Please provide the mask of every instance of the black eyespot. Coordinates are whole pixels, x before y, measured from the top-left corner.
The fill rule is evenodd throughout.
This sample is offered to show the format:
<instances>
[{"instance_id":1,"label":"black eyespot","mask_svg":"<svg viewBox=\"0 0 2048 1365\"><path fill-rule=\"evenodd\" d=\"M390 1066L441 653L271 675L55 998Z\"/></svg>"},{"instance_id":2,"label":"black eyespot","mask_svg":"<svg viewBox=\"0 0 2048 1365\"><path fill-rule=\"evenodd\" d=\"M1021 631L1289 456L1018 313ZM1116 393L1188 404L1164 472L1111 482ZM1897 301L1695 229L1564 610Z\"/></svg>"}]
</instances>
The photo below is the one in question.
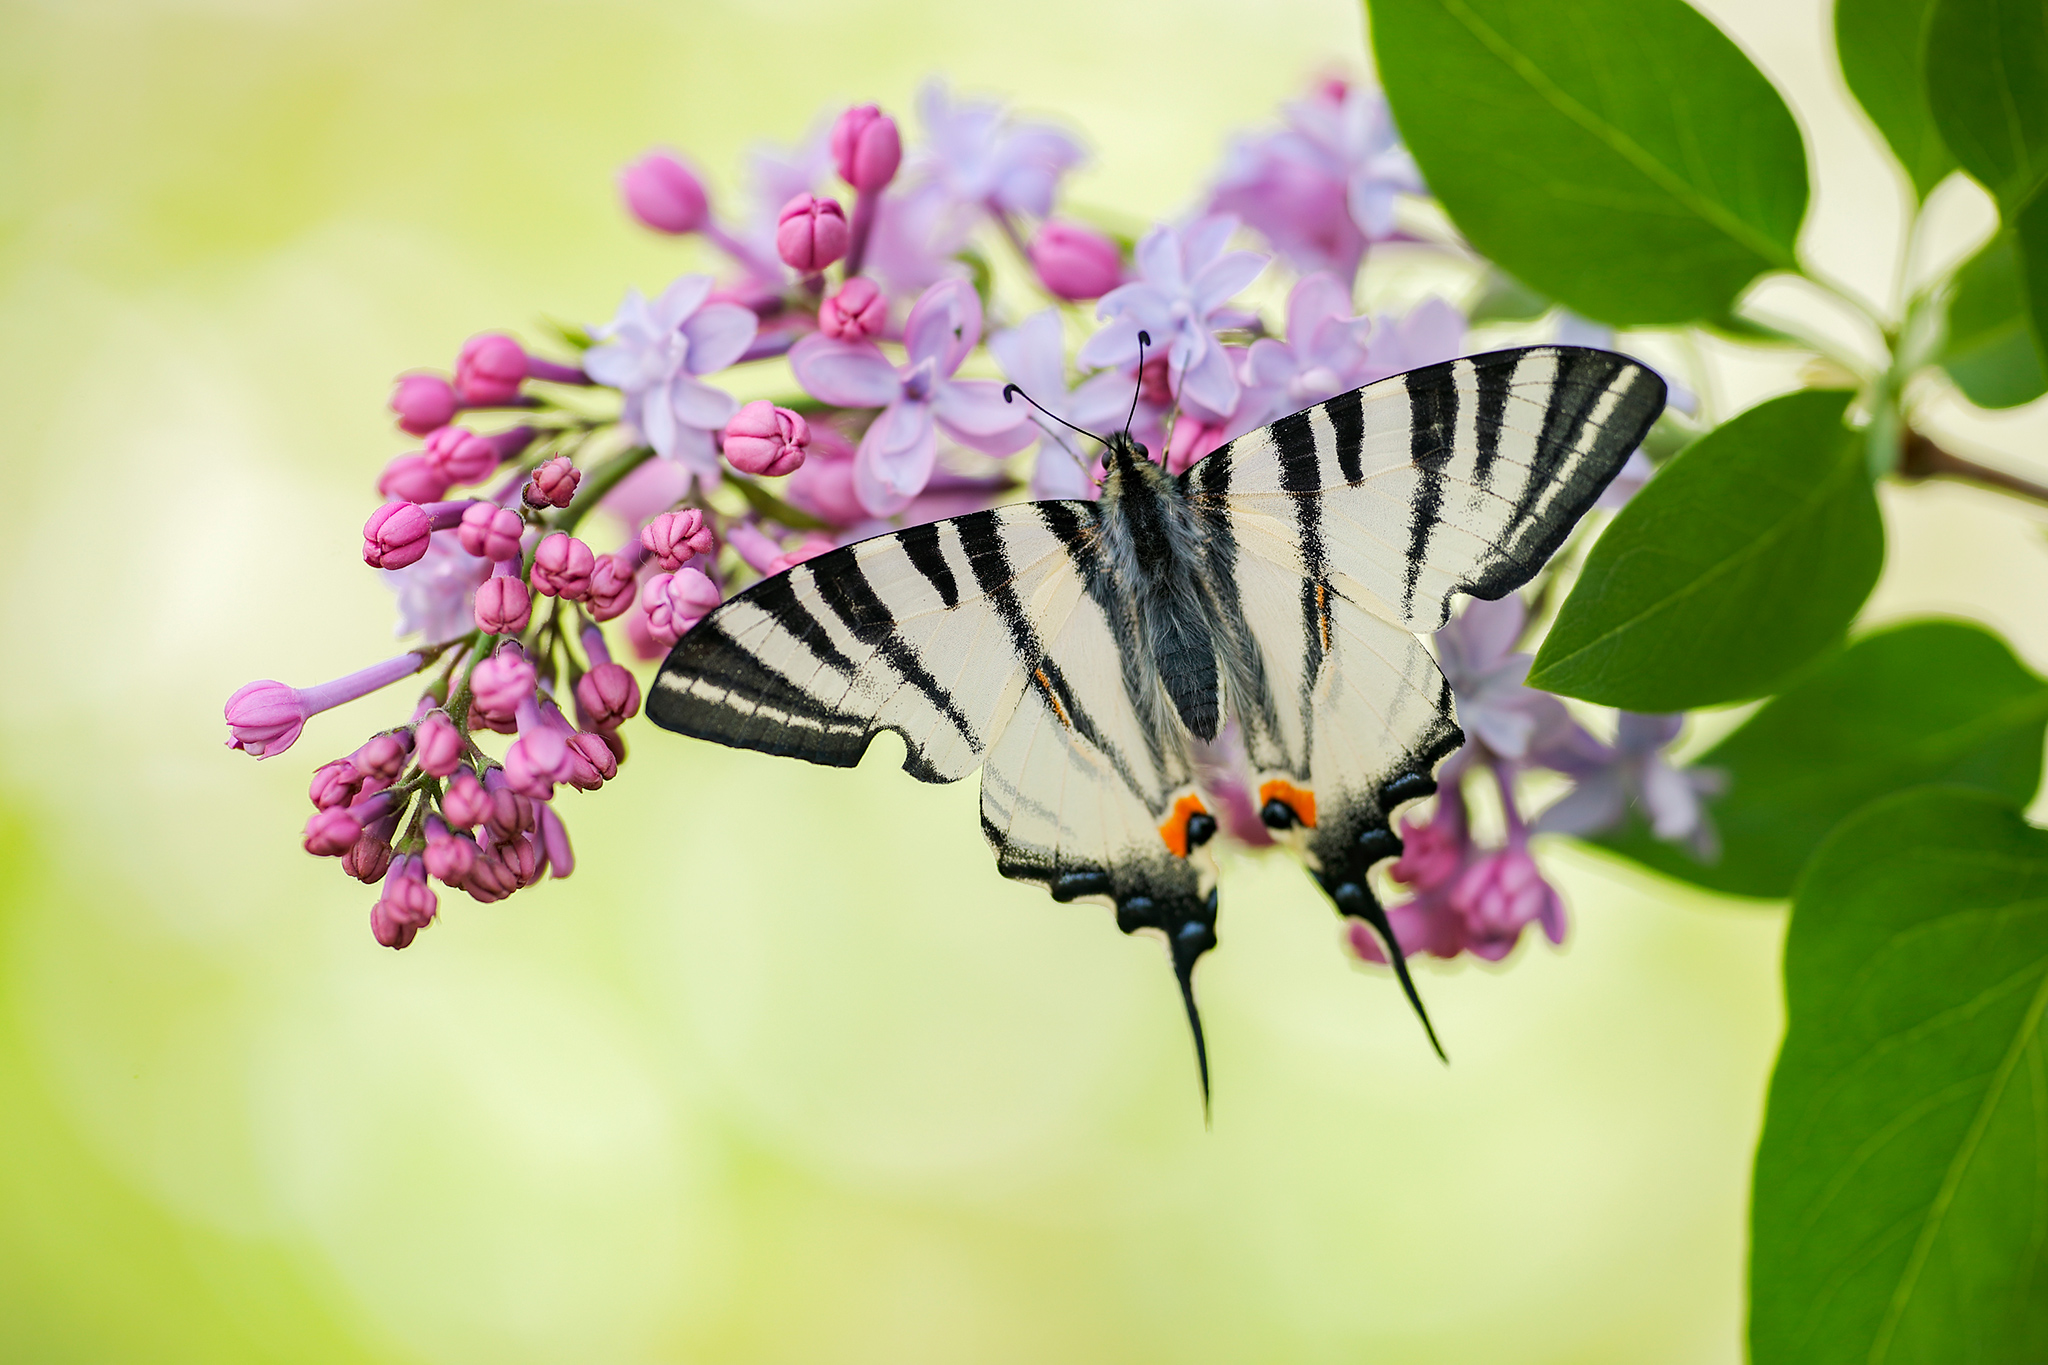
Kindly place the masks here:
<instances>
[{"instance_id":1,"label":"black eyespot","mask_svg":"<svg viewBox=\"0 0 2048 1365\"><path fill-rule=\"evenodd\" d=\"M1293 808L1285 802L1275 798L1267 801L1260 810L1260 818L1267 827L1278 830L1288 829L1296 823L1298 818Z\"/></svg>"},{"instance_id":2,"label":"black eyespot","mask_svg":"<svg viewBox=\"0 0 2048 1365\"><path fill-rule=\"evenodd\" d=\"M1217 832L1218 824L1214 816L1206 812L1195 812L1188 817L1186 825L1187 843L1190 848L1200 847L1208 842Z\"/></svg>"}]
</instances>

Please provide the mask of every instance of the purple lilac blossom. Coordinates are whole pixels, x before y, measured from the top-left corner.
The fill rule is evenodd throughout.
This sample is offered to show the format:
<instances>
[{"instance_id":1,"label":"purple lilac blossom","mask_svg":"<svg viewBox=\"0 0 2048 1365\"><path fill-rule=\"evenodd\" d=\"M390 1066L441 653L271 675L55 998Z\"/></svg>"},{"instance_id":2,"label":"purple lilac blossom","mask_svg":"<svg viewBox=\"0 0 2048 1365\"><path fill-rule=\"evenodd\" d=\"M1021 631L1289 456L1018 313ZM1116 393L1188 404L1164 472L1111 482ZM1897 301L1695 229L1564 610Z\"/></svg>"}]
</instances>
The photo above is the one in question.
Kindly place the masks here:
<instances>
[{"instance_id":1,"label":"purple lilac blossom","mask_svg":"<svg viewBox=\"0 0 2048 1365\"><path fill-rule=\"evenodd\" d=\"M1423 193L1420 175L1393 127L1385 99L1377 90L1334 82L1285 108L1286 129L1241 140L1229 152L1209 203L1212 210L1236 214L1301 272L1328 271L1347 281L1355 275L1370 243L1395 238L1394 208L1397 195Z\"/></svg>"},{"instance_id":2,"label":"purple lilac blossom","mask_svg":"<svg viewBox=\"0 0 2048 1365\"><path fill-rule=\"evenodd\" d=\"M1029 444L1035 431L1026 421L1027 410L1005 402L996 381L955 379L955 372L980 340L982 316L979 298L965 281L950 280L931 286L913 307L905 326L906 363L896 366L872 342L852 343L819 336L806 337L789 355L798 381L812 397L838 406L883 409L873 419L855 457L855 489L864 507L878 517L901 512L930 480L936 459L938 429L962 444L992 455L1009 455Z\"/></svg>"},{"instance_id":3,"label":"purple lilac blossom","mask_svg":"<svg viewBox=\"0 0 2048 1365\"><path fill-rule=\"evenodd\" d=\"M1085 367L1134 367L1141 346L1137 335L1142 329L1167 356L1170 388L1181 406L1210 421L1222 419L1236 409L1241 386L1229 356L1212 332L1219 326L1241 325L1246 319L1225 306L1262 271L1268 259L1255 253L1225 250L1238 222L1229 216L1209 216L1179 230L1163 224L1154 228L1138 243L1134 254L1138 280L1111 291L1098 303L1097 316L1107 324L1083 344L1077 359Z\"/></svg>"},{"instance_id":4,"label":"purple lilac blossom","mask_svg":"<svg viewBox=\"0 0 2048 1365\"><path fill-rule=\"evenodd\" d=\"M1618 717L1616 742L1591 761L1568 769L1577 780L1575 788L1543 812L1534 825L1538 831L1586 836L1618 826L1631 804L1641 811L1656 839L1687 845L1701 860L1711 860L1719 854L1718 835L1705 809L1704 799L1726 790L1726 774L1717 769L1673 766L1663 752L1677 737L1684 717L1678 715L1646 715L1624 712Z\"/></svg>"},{"instance_id":5,"label":"purple lilac blossom","mask_svg":"<svg viewBox=\"0 0 2048 1365\"><path fill-rule=\"evenodd\" d=\"M663 457L680 463L707 485L719 479L715 436L739 409L735 398L697 378L725 369L739 359L755 336L758 323L753 311L732 303L710 301L712 278L695 275L679 278L653 302L631 289L613 321L594 332L601 342L585 353L585 369L599 382L619 389L625 397L622 419Z\"/></svg>"},{"instance_id":6,"label":"purple lilac blossom","mask_svg":"<svg viewBox=\"0 0 2048 1365\"><path fill-rule=\"evenodd\" d=\"M397 618L393 634L400 638L418 634L426 644L437 644L458 637L473 628L472 602L476 588L491 574L491 561L467 553L455 534L434 533L423 557L405 568L379 572L396 597Z\"/></svg>"}]
</instances>

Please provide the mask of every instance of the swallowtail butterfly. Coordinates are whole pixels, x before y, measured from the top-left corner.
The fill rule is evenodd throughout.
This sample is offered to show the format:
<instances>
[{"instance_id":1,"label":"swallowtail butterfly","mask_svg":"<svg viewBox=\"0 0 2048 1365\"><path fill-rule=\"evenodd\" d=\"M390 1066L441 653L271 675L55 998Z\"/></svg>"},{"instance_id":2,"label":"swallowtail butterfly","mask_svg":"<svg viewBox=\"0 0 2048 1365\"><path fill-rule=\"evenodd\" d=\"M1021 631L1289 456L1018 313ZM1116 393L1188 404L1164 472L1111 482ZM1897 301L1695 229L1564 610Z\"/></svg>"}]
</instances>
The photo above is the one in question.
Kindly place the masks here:
<instances>
[{"instance_id":1,"label":"swallowtail butterfly","mask_svg":"<svg viewBox=\"0 0 2048 1365\"><path fill-rule=\"evenodd\" d=\"M1398 806L1434 792L1433 768L1462 743L1448 685L1419 637L1446 624L1454 592L1495 600L1528 581L1563 541L1662 411L1666 385L1642 364L1599 350L1544 345L1457 359L1390 378L1272 422L1171 477L1124 434L1108 438L1101 499L1014 504L912 527L837 549L761 581L719 606L675 645L651 689L647 711L658 725L700 739L837 766L854 766L879 730L895 730L907 745L906 771L926 782L954 782L981 768L981 823L1003 876L1043 885L1055 900L1106 903L1123 931L1163 934L1188 1012L1206 1096L1207 1058L1191 980L1196 960L1218 941L1213 800L1198 780L1192 747L1235 717L1263 822L1296 849L1339 913L1371 924L1431 1040L1437 1042L1366 874L1403 847L1391 824Z\"/></svg>"}]
</instances>

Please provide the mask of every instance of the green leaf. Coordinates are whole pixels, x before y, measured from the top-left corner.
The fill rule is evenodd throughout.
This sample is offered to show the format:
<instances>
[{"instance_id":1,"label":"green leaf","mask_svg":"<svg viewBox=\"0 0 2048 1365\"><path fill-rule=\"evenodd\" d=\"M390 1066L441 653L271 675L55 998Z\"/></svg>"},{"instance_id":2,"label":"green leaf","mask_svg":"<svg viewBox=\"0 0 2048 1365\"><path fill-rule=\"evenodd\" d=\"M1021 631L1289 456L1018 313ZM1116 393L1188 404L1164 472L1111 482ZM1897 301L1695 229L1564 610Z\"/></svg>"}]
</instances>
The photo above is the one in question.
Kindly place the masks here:
<instances>
[{"instance_id":1,"label":"green leaf","mask_svg":"<svg viewBox=\"0 0 2048 1365\"><path fill-rule=\"evenodd\" d=\"M2025 310L2025 291L2013 232L2001 231L1958 272L1948 308L1947 336L1940 359L1943 368L1972 403L1985 408L2005 408L2024 404L2048 391L2048 384Z\"/></svg>"},{"instance_id":2,"label":"green leaf","mask_svg":"<svg viewBox=\"0 0 2048 1365\"><path fill-rule=\"evenodd\" d=\"M1923 69L1926 31L1934 0L1835 0L1834 23L1837 50L1847 84L1902 164L1920 197L1924 197L1956 164L1936 129L1928 106Z\"/></svg>"},{"instance_id":3,"label":"green leaf","mask_svg":"<svg viewBox=\"0 0 2048 1365\"><path fill-rule=\"evenodd\" d=\"M1883 529L1857 436L1842 424L1849 393L1804 390L1762 403L1704 436L1673 459L1621 512L1598 540L1535 660L1529 681L1532 686L1630 710L1668 712L1757 697L1836 643L1875 582L1883 557Z\"/></svg>"},{"instance_id":4,"label":"green leaf","mask_svg":"<svg viewBox=\"0 0 2048 1365\"><path fill-rule=\"evenodd\" d=\"M2048 1360L2048 909L2048 833L2028 827L2013 808L1989 794L1926 787L1873 804L1843 824L1822 846L1798 888L1784 954L1788 1030L1772 1081L1755 1169L1752 1217L1750 1357L1755 1365L1910 1365L1966 1361L1990 1365Z\"/></svg>"},{"instance_id":5,"label":"green leaf","mask_svg":"<svg viewBox=\"0 0 2048 1365\"><path fill-rule=\"evenodd\" d=\"M1927 31L1925 74L1929 104L1935 124L1958 162L1993 193L2010 223L2013 212L2030 201L2048 180L2048 10L2037 0L1936 0Z\"/></svg>"},{"instance_id":6,"label":"green leaf","mask_svg":"<svg viewBox=\"0 0 2048 1365\"><path fill-rule=\"evenodd\" d=\"M1722 843L1719 859L1703 866L1685 849L1655 839L1641 821L1591 841L1674 877L1726 894L1786 898L1812 852L1839 822L1874 799L1911 787L1941 782L1979 787L2018 805L2030 800L2040 784L2044 736L2048 728L2048 683L2024 667L2000 638L1972 623L1926 620L1869 635L1809 671L1696 761L1726 774L1729 785L1709 809Z\"/></svg>"},{"instance_id":7,"label":"green leaf","mask_svg":"<svg viewBox=\"0 0 2048 1365\"><path fill-rule=\"evenodd\" d=\"M1494 322L1527 321L1540 317L1551 308L1551 301L1498 268L1490 268L1483 280L1478 295L1466 310L1468 323L1475 325Z\"/></svg>"},{"instance_id":8,"label":"green leaf","mask_svg":"<svg viewBox=\"0 0 2048 1365\"><path fill-rule=\"evenodd\" d=\"M1808 200L1805 153L1798 129L1779 95L1733 43L1682 0L1578 0L1562 8L1505 0L1370 0L1370 25L1378 70L1402 133L1432 191L1475 248L1533 289L1590 318L1616 325L1678 323L1724 315L1743 288L1762 271L1795 268L1794 240Z\"/></svg>"}]
</instances>

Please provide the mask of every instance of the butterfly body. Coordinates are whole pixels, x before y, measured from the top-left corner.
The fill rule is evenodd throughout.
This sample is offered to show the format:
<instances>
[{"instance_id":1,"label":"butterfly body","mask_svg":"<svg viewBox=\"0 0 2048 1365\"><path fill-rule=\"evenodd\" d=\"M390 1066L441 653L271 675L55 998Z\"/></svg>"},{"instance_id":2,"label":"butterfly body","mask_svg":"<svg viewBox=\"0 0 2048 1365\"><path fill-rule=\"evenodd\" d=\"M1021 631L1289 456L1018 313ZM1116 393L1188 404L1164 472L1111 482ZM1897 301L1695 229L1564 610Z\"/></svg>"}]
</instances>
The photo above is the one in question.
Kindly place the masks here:
<instances>
[{"instance_id":1,"label":"butterfly body","mask_svg":"<svg viewBox=\"0 0 2048 1365\"><path fill-rule=\"evenodd\" d=\"M1104 902L1127 934L1152 930L1166 939L1208 1083L1191 973L1216 938L1217 874L1208 847L1231 789L1242 789L1275 837L1293 846L1339 912L1373 925L1417 1014L1423 1011L1367 873L1402 848L1392 826L1397 807L1434 791L1433 767L1462 743L1447 683L1417 636L1446 622L1454 592L1496 598L1528 581L1569 532L1661 411L1665 386L1651 371L1618 355L1576 348L1536 347L1446 362L1345 394L1230 442L1173 477L1120 437L1109 440L1101 500L1013 504L892 533L829 552L755 585L723 604L676 645L648 695L658 725L727 744L850 767L882 728L905 738L907 770L924 781L952 781L982 769L982 824L1002 875L1043 885L1057 902Z\"/></svg>"}]
</instances>

